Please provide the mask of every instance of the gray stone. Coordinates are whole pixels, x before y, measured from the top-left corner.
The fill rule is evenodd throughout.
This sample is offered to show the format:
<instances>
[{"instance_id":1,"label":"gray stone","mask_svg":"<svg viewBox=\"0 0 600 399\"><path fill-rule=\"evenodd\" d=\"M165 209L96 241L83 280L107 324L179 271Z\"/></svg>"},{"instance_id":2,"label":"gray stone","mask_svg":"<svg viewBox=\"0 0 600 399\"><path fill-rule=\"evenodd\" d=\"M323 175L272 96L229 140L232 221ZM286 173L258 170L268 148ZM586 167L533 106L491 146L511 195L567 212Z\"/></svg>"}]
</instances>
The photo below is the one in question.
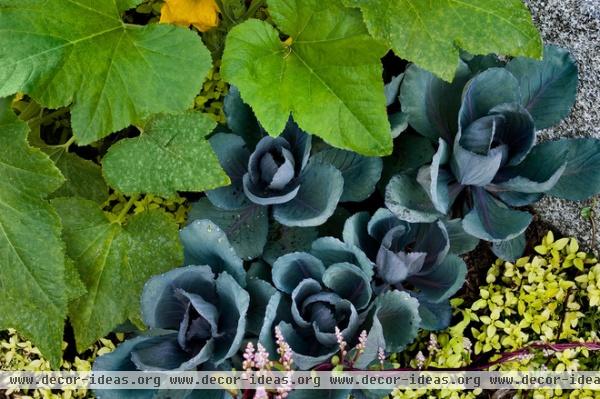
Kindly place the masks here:
<instances>
[{"instance_id":1,"label":"gray stone","mask_svg":"<svg viewBox=\"0 0 600 399\"><path fill-rule=\"evenodd\" d=\"M535 22L541 32L545 43L552 43L569 49L577 61L579 69L579 86L576 104L571 114L555 127L540 132L539 140L551 140L566 137L589 137L600 138L600 0L527 0ZM600 226L600 199L581 202L574 202L548 197L535 205L534 209L540 218L556 228L557 233L577 237L585 248L591 249L594 228L591 221L582 217L582 208L591 207L595 210L594 225ZM596 230L596 253L600 242L600 232Z\"/></svg>"}]
</instances>

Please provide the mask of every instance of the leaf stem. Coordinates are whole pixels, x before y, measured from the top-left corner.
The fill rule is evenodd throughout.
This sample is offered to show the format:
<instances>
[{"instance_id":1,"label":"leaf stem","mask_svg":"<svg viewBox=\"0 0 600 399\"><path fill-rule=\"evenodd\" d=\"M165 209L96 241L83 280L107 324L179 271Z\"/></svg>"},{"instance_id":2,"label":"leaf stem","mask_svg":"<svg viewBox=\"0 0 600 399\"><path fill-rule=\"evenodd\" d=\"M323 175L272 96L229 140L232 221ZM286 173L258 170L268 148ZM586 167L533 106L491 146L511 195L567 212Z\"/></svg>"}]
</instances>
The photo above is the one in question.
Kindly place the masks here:
<instances>
[{"instance_id":1,"label":"leaf stem","mask_svg":"<svg viewBox=\"0 0 600 399\"><path fill-rule=\"evenodd\" d=\"M125 217L134 204L137 200L139 196L138 195L134 195L130 197L130 198L116 218L113 222L114 223L122 224L123 221Z\"/></svg>"},{"instance_id":2,"label":"leaf stem","mask_svg":"<svg viewBox=\"0 0 600 399\"><path fill-rule=\"evenodd\" d=\"M67 153L69 148L75 141L75 136L72 136L68 141L63 144L59 145L59 147L63 147Z\"/></svg>"},{"instance_id":3,"label":"leaf stem","mask_svg":"<svg viewBox=\"0 0 600 399\"><path fill-rule=\"evenodd\" d=\"M563 326L565 322L568 311L568 306L569 298L571 294L571 288L568 288L566 292L565 299L563 302L563 312L561 318L560 324L558 326L558 333L557 337L560 339L562 333L564 329Z\"/></svg>"}]
</instances>

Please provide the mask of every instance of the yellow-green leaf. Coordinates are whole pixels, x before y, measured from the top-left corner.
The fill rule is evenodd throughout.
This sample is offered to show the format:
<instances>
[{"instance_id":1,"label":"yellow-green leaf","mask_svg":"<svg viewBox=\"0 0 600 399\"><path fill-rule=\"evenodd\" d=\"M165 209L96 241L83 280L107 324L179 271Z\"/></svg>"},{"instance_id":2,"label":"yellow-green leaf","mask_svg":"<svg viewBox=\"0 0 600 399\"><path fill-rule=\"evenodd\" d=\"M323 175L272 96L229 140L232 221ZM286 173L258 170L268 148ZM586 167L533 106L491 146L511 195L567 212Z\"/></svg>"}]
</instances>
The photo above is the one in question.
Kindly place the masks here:
<instances>
[{"instance_id":1,"label":"yellow-green leaf","mask_svg":"<svg viewBox=\"0 0 600 399\"><path fill-rule=\"evenodd\" d=\"M142 120L153 113L183 111L191 106L211 66L210 54L196 33L183 28L167 25L153 24L142 26L123 23L121 12L136 2L108 0L0 0L0 24L2 32L0 36L0 97L20 92L28 94L45 106L52 108L71 105L72 128L79 144L87 144Z\"/></svg>"},{"instance_id":2,"label":"yellow-green leaf","mask_svg":"<svg viewBox=\"0 0 600 399\"><path fill-rule=\"evenodd\" d=\"M331 145L366 155L388 155L392 150L391 130L387 117L380 59L387 49L369 36L359 11L343 7L339 0L305 0L301 1L269 0L269 12L279 31L266 22L252 19L237 26L228 34L223 58L222 71L224 79L238 87L244 101L250 105L264 128L270 135L277 136L282 132L291 114L295 121L303 130L321 137ZM290 36L285 40L281 40L282 35Z\"/></svg>"},{"instance_id":3,"label":"yellow-green leaf","mask_svg":"<svg viewBox=\"0 0 600 399\"><path fill-rule=\"evenodd\" d=\"M47 155L27 144L28 125L18 120L10 108L10 99L0 100L0 330L14 328L37 346L54 367L60 366L64 322L67 314L67 291L65 268L64 246L60 239L60 220L56 212L45 198L62 184L64 179Z\"/></svg>"},{"instance_id":4,"label":"yellow-green leaf","mask_svg":"<svg viewBox=\"0 0 600 399\"><path fill-rule=\"evenodd\" d=\"M66 243L67 253L74 262L87 293L73 301L69 307L69 317L74 330L78 350L83 351L96 340L106 335L129 318L136 319L139 312L139 298L143 285L152 275L164 272L180 265L182 261L183 252L178 239L178 227L170 216L160 210L147 211L133 216L124 226L110 221L95 202L79 198L57 198L52 201L56 208L63 222L63 237Z\"/></svg>"},{"instance_id":5,"label":"yellow-green leaf","mask_svg":"<svg viewBox=\"0 0 600 399\"><path fill-rule=\"evenodd\" d=\"M130 195L138 193L150 193L167 197L175 195L177 191L205 191L229 184L230 179L220 166L218 159L205 137L211 133L217 124L207 116L198 112L191 111L177 115L160 115L153 118L146 124L144 131L139 137L122 140L112 146L103 160L103 171L108 183L123 193Z\"/></svg>"},{"instance_id":6,"label":"yellow-green leaf","mask_svg":"<svg viewBox=\"0 0 600 399\"><path fill-rule=\"evenodd\" d=\"M530 15L522 0L399 0L395 1L383 0L343 0L346 5L360 8L370 33L375 37L389 44L397 55L414 62L421 67L432 72L447 81L452 81L458 66L459 50L463 49L473 54L484 54L495 53L508 55L541 58L543 50L541 37L533 23Z\"/></svg>"}]
</instances>

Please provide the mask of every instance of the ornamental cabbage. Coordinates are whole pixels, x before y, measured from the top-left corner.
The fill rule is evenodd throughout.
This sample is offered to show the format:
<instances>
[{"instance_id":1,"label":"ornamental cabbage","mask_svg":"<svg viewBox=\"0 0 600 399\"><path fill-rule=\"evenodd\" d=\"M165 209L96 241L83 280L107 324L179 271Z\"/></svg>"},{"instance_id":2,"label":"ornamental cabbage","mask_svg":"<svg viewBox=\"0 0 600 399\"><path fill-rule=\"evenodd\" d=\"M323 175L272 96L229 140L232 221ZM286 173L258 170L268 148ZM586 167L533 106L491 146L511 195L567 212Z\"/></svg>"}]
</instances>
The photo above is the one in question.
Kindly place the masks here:
<instances>
[{"instance_id":1,"label":"ornamental cabbage","mask_svg":"<svg viewBox=\"0 0 600 399\"><path fill-rule=\"evenodd\" d=\"M318 226L326 222L333 214L340 201L362 201L373 193L382 171L382 159L373 157L366 157L350 152L333 148L322 142L313 143L313 137L302 131L291 118L282 133L277 137L267 136L249 107L243 103L236 89L232 88L224 102L229 132L218 132L209 140L224 169L232 181L231 185L206 192L207 199L201 199L194 207L192 214L194 219L210 219L226 231L237 252L244 258L254 258L261 255L267 240L269 210L277 222L288 227ZM254 227L254 235L245 235L240 231L250 219Z\"/></svg>"},{"instance_id":2,"label":"ornamental cabbage","mask_svg":"<svg viewBox=\"0 0 600 399\"><path fill-rule=\"evenodd\" d=\"M371 218L367 212L357 213L347 220L344 227L343 236L346 243L355 245L364 251L371 260L375 262L375 274L376 292L394 289L409 292L419 300L419 309L424 329L442 329L449 325L451 314L449 299L461 288L465 280L467 269L465 263L457 256L449 253L450 243L448 232L445 225L441 222L412 224L399 219L387 209L379 209Z\"/></svg>"},{"instance_id":3,"label":"ornamental cabbage","mask_svg":"<svg viewBox=\"0 0 600 399\"><path fill-rule=\"evenodd\" d=\"M169 370L187 371L199 369L212 370L219 366L237 352L244 338L249 299L248 293L227 273L223 272L217 278L208 266L189 266L172 270L153 278L146 284L142 297L142 310L145 324L150 328L145 334L124 342L112 353L99 357L94 364L95 370L114 371L146 371ZM126 392L116 391L106 391L116 398L127 397Z\"/></svg>"},{"instance_id":4,"label":"ornamental cabbage","mask_svg":"<svg viewBox=\"0 0 600 399\"><path fill-rule=\"evenodd\" d=\"M309 369L329 360L339 349L336 333L336 326L347 343L355 345L362 330L368 331L367 348L356 363L356 367L365 367L375 359L379 348L392 352L400 351L415 339L420 322L417 300L405 292L391 291L375 296L372 288L373 264L359 248L330 237L324 237L314 241L309 252L294 252L280 257L274 262L272 270L272 281L279 295L273 297L267 308L273 310L265 315L260 341L268 348L273 347L272 331L277 324L293 351L294 363L301 369Z\"/></svg>"},{"instance_id":5,"label":"ornamental cabbage","mask_svg":"<svg viewBox=\"0 0 600 399\"><path fill-rule=\"evenodd\" d=\"M574 102L577 83L577 68L571 55L564 50L548 45L543 62L518 57L505 65L493 56L465 58L467 62L461 62L454 81L450 84L413 65L408 68L401 87L400 102L411 126L421 134L437 142L437 151L429 164L419 168L417 175L399 174L391 180L386 189L386 206L401 219L415 223L427 223L446 218L460 218L465 232L477 238L494 243L494 253L506 259L514 259L521 255L525 245L524 232L533 218L528 212L512 209L535 203L546 193L568 199L584 199L600 191L600 141L592 139L572 139L536 144L536 129L552 126L568 114Z\"/></svg>"},{"instance_id":6,"label":"ornamental cabbage","mask_svg":"<svg viewBox=\"0 0 600 399\"><path fill-rule=\"evenodd\" d=\"M145 285L141 300L142 316L148 330L141 335L125 341L113 352L99 357L94 364L94 369L103 371L214 370L227 365L228 360L238 352L246 332L246 323L250 299L248 292L244 288L246 278L241 259L236 256L222 231L210 221L195 221L180 232L185 251L185 266L151 278ZM145 397L152 398L155 393L151 391L102 390L101 398ZM193 398L184 393L183 398Z\"/></svg>"}]
</instances>

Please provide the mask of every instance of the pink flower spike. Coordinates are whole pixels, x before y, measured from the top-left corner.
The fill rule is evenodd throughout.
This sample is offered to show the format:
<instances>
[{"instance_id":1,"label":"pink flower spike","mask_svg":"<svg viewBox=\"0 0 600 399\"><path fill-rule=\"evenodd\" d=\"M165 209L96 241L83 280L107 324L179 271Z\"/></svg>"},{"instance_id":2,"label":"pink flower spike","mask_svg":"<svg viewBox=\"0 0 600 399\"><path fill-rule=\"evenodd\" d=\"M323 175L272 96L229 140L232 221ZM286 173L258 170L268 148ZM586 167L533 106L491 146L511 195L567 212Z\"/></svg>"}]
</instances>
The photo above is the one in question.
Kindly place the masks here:
<instances>
[{"instance_id":1,"label":"pink flower spike","mask_svg":"<svg viewBox=\"0 0 600 399\"><path fill-rule=\"evenodd\" d=\"M384 367L385 357L386 359L384 348L380 347L379 346L378 353L378 357L382 370Z\"/></svg>"},{"instance_id":2,"label":"pink flower spike","mask_svg":"<svg viewBox=\"0 0 600 399\"><path fill-rule=\"evenodd\" d=\"M246 371L251 371L255 364L254 361L255 349L253 343L249 341L244 352L243 357L244 360L242 366Z\"/></svg>"},{"instance_id":3,"label":"pink flower spike","mask_svg":"<svg viewBox=\"0 0 600 399\"><path fill-rule=\"evenodd\" d=\"M427 348L427 350L431 353L435 352L439 350L439 344L437 340L437 336L435 334L431 333L430 332L430 336Z\"/></svg>"},{"instance_id":4,"label":"pink flower spike","mask_svg":"<svg viewBox=\"0 0 600 399\"><path fill-rule=\"evenodd\" d=\"M293 362L293 353L290 346L285 340L279 326L276 326L275 329L276 342L278 346L277 352L280 357L280 362L285 370L291 370L291 366Z\"/></svg>"},{"instance_id":5,"label":"pink flower spike","mask_svg":"<svg viewBox=\"0 0 600 399\"><path fill-rule=\"evenodd\" d=\"M366 348L366 344L368 337L366 330L362 330L358 338L359 342L355 347L358 353L358 354L362 354L365 350Z\"/></svg>"},{"instance_id":6,"label":"pink flower spike","mask_svg":"<svg viewBox=\"0 0 600 399\"><path fill-rule=\"evenodd\" d=\"M265 388L263 387L258 387L255 392L254 399L268 399L268 394Z\"/></svg>"},{"instance_id":7,"label":"pink flower spike","mask_svg":"<svg viewBox=\"0 0 600 399\"><path fill-rule=\"evenodd\" d=\"M347 345L341 332L339 328L336 325L335 330L335 334L336 338L340 351L341 360L343 361L347 353L346 349Z\"/></svg>"},{"instance_id":8,"label":"pink flower spike","mask_svg":"<svg viewBox=\"0 0 600 399\"><path fill-rule=\"evenodd\" d=\"M257 345L257 351L255 355L254 354L254 359L255 367L259 370L265 370L269 364L269 354L263 346L259 343Z\"/></svg>"},{"instance_id":9,"label":"pink flower spike","mask_svg":"<svg viewBox=\"0 0 600 399\"><path fill-rule=\"evenodd\" d=\"M419 351L416 356L417 368L420 370L424 366L426 359L422 351Z\"/></svg>"}]
</instances>

